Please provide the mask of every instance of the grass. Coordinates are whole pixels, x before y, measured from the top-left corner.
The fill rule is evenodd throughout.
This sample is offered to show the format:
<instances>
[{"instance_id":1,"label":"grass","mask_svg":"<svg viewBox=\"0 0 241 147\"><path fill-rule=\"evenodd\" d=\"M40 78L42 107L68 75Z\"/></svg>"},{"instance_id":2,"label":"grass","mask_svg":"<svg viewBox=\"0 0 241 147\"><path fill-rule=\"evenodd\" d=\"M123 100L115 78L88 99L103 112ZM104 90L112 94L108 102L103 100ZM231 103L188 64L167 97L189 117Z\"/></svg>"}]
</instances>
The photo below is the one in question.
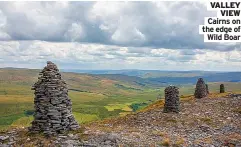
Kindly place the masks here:
<instances>
[{"instance_id":1,"label":"grass","mask_svg":"<svg viewBox=\"0 0 241 147\"><path fill-rule=\"evenodd\" d=\"M241 107L238 108L233 110L233 111L241 114Z\"/></svg>"},{"instance_id":2,"label":"grass","mask_svg":"<svg viewBox=\"0 0 241 147\"><path fill-rule=\"evenodd\" d=\"M88 122L94 121L99 119L100 118L96 115L92 114L85 114L81 113L73 112L74 117L75 117L77 122L81 124Z\"/></svg>"},{"instance_id":3,"label":"grass","mask_svg":"<svg viewBox=\"0 0 241 147\"><path fill-rule=\"evenodd\" d=\"M94 101L93 102L102 100L103 99L108 97L102 94L93 93L83 92L70 91L69 93L69 97L70 97L73 103L81 103L90 102Z\"/></svg>"},{"instance_id":4,"label":"grass","mask_svg":"<svg viewBox=\"0 0 241 147\"><path fill-rule=\"evenodd\" d=\"M168 138L167 138L163 139L163 141L161 143L161 145L166 146L170 146L170 139Z\"/></svg>"},{"instance_id":5,"label":"grass","mask_svg":"<svg viewBox=\"0 0 241 147\"><path fill-rule=\"evenodd\" d=\"M156 136L161 136L162 137L166 134L164 132L158 131L154 130L156 131L152 131L152 134Z\"/></svg>"},{"instance_id":6,"label":"grass","mask_svg":"<svg viewBox=\"0 0 241 147\"><path fill-rule=\"evenodd\" d=\"M183 138L179 137L178 137L174 145L172 146L179 147L180 147L184 145L185 141Z\"/></svg>"},{"instance_id":7,"label":"grass","mask_svg":"<svg viewBox=\"0 0 241 147\"><path fill-rule=\"evenodd\" d=\"M212 119L208 117L202 117L204 118L200 118L200 120L208 124L212 123Z\"/></svg>"},{"instance_id":8,"label":"grass","mask_svg":"<svg viewBox=\"0 0 241 147\"><path fill-rule=\"evenodd\" d=\"M133 108L138 111L146 111L146 110L158 107L163 107L164 103L164 91L165 87L150 87L150 84L147 86L134 81L132 77L120 76L113 77L108 80L109 76L103 76L69 73L63 73L63 79L68 83L69 95L73 103L72 109L76 119L80 124L112 117L123 116L132 112ZM32 85L36 82L39 70L15 69L0 69L0 130L12 126L28 126L33 118L25 113L28 112L32 112L34 107L33 103L34 97L33 91L30 90ZM177 85L180 89L180 95L192 95L194 91L194 85ZM238 93L241 83L224 83L226 91L233 90ZM209 88L211 92L219 91L219 87L220 83L209 83ZM181 96L181 100L192 100L194 96ZM157 101L157 95L160 95L162 99Z\"/></svg>"},{"instance_id":9,"label":"grass","mask_svg":"<svg viewBox=\"0 0 241 147\"><path fill-rule=\"evenodd\" d=\"M33 120L33 116L26 116L22 117L18 119L11 124L12 127L26 127L30 126L30 125Z\"/></svg>"},{"instance_id":10,"label":"grass","mask_svg":"<svg viewBox=\"0 0 241 147\"><path fill-rule=\"evenodd\" d=\"M113 111L119 109L124 111L128 111L126 112L131 111L133 110L128 106L132 104L130 103L120 104L116 103L118 104L108 104L107 106L103 106L109 111Z\"/></svg>"}]
</instances>

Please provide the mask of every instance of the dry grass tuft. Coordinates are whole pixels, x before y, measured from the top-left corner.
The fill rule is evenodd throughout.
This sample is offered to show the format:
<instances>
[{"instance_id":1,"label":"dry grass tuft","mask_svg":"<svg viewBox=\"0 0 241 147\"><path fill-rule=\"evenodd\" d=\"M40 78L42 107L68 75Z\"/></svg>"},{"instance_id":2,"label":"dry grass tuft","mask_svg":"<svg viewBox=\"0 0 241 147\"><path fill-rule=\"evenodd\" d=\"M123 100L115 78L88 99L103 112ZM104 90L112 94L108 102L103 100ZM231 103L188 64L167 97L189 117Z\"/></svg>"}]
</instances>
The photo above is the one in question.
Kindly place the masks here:
<instances>
[{"instance_id":1,"label":"dry grass tuft","mask_svg":"<svg viewBox=\"0 0 241 147\"><path fill-rule=\"evenodd\" d=\"M154 135L163 137L165 134L164 132L158 131L152 131L153 136Z\"/></svg>"},{"instance_id":2,"label":"dry grass tuft","mask_svg":"<svg viewBox=\"0 0 241 147\"><path fill-rule=\"evenodd\" d=\"M162 142L161 145L166 146L170 146L170 139L169 138L165 138Z\"/></svg>"},{"instance_id":3,"label":"dry grass tuft","mask_svg":"<svg viewBox=\"0 0 241 147\"><path fill-rule=\"evenodd\" d=\"M241 107L238 108L233 110L233 111L241 114Z\"/></svg>"},{"instance_id":4,"label":"dry grass tuft","mask_svg":"<svg viewBox=\"0 0 241 147\"><path fill-rule=\"evenodd\" d=\"M176 141L174 145L172 146L179 147L183 146L185 142L184 138L180 138L180 136Z\"/></svg>"}]
</instances>

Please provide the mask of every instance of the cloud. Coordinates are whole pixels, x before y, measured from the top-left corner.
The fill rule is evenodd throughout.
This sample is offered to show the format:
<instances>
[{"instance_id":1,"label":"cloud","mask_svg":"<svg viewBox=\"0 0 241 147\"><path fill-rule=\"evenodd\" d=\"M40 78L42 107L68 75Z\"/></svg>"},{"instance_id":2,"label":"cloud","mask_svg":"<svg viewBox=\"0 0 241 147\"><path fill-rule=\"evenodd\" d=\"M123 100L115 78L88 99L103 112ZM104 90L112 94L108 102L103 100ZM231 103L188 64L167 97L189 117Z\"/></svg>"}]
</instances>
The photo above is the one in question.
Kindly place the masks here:
<instances>
[{"instance_id":1,"label":"cloud","mask_svg":"<svg viewBox=\"0 0 241 147\"><path fill-rule=\"evenodd\" d=\"M68 32L65 32L64 36L65 40L68 40L73 42L76 41L81 40L83 37L84 39L85 33L81 24L73 23L67 31Z\"/></svg>"},{"instance_id":2,"label":"cloud","mask_svg":"<svg viewBox=\"0 0 241 147\"><path fill-rule=\"evenodd\" d=\"M199 25L204 23L204 17L211 16L216 16L216 12L207 11L205 3L200 1L191 2L177 1L158 2L153 2L0 2L0 67L12 66L19 67L40 68L45 64L46 60L51 60L62 65L62 68L93 69L149 69L172 70L240 70L241 43L204 43L203 35L199 35L198 29Z\"/></svg>"},{"instance_id":3,"label":"cloud","mask_svg":"<svg viewBox=\"0 0 241 147\"><path fill-rule=\"evenodd\" d=\"M180 1L172 2L168 1L163 2L1 2L0 7L0 40L10 40L14 41L23 40L38 40L52 42L78 42L93 43L131 47L163 48L180 49L209 49L225 51L241 47L240 44L234 44L204 43L203 40L203 36L199 35L198 29L199 25L204 23L204 17L211 16L215 16L216 12L207 11L205 3L196 1L194 2L188 2Z\"/></svg>"},{"instance_id":4,"label":"cloud","mask_svg":"<svg viewBox=\"0 0 241 147\"><path fill-rule=\"evenodd\" d=\"M83 43L71 42L60 43L60 42L30 41L0 41L0 49L1 55L0 66L5 67L12 66L32 68L42 68L46 61L50 60L55 62L60 65L60 68L77 69L148 69L171 70L235 70L241 69L240 61L241 51L239 50L235 50L222 52L211 50L200 50L196 49L191 51L187 49L185 50L167 49L165 48L149 49L138 47L121 47L113 45L107 45Z\"/></svg>"}]
</instances>

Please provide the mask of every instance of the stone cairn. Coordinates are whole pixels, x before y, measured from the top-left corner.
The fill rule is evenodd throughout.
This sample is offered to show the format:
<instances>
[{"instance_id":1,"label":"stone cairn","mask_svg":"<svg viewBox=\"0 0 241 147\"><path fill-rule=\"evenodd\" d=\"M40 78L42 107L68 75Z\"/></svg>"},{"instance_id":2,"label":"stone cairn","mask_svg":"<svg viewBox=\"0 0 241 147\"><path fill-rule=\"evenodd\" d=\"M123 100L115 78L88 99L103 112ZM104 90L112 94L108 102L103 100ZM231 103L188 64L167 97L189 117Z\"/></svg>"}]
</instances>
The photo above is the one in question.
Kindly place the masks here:
<instances>
[{"instance_id":1,"label":"stone cairn","mask_svg":"<svg viewBox=\"0 0 241 147\"><path fill-rule=\"evenodd\" d=\"M208 95L209 93L209 91L208 84L206 84L206 89Z\"/></svg>"},{"instance_id":2,"label":"stone cairn","mask_svg":"<svg viewBox=\"0 0 241 147\"><path fill-rule=\"evenodd\" d=\"M178 113L180 111L179 108L179 89L177 87L173 86L168 86L165 90L165 101L164 108L163 112L167 113L170 112L174 112Z\"/></svg>"},{"instance_id":3,"label":"stone cairn","mask_svg":"<svg viewBox=\"0 0 241 147\"><path fill-rule=\"evenodd\" d=\"M30 128L29 126L29 131L35 133L39 132L43 132L47 136L65 132L65 131L74 130L80 128L74 117L72 113L72 103L68 96L68 89L66 84L64 80L62 80L61 75L56 65L48 60L46 67L40 72L40 76L37 81L32 88L35 92L34 91L35 96L34 101L35 107L34 119Z\"/></svg>"},{"instance_id":4,"label":"stone cairn","mask_svg":"<svg viewBox=\"0 0 241 147\"><path fill-rule=\"evenodd\" d=\"M224 84L221 84L220 87L220 93L225 93L225 89Z\"/></svg>"},{"instance_id":5,"label":"stone cairn","mask_svg":"<svg viewBox=\"0 0 241 147\"><path fill-rule=\"evenodd\" d=\"M194 94L195 98L202 98L206 97L208 93L207 92L207 88L205 83L203 79L201 78L199 78L196 85L195 93Z\"/></svg>"}]
</instances>

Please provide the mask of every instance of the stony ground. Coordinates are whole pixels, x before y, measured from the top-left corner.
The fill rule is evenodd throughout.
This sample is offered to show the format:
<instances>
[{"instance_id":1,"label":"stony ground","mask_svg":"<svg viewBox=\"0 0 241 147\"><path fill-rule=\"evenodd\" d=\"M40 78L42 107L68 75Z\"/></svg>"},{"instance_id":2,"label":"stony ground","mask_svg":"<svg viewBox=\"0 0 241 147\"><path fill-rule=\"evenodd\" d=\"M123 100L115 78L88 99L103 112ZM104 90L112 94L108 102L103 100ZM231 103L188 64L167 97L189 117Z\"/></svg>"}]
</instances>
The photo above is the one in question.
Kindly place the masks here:
<instances>
[{"instance_id":1,"label":"stony ground","mask_svg":"<svg viewBox=\"0 0 241 147\"><path fill-rule=\"evenodd\" d=\"M162 105L157 105L151 109L150 109L123 117L93 123L86 125L84 129L66 134L62 134L57 137L54 137L47 139L40 135L33 135L27 133L26 129L14 130L10 132L0 135L0 146L70 146L91 146L110 147L115 146L124 147L128 146L139 147L171 146L178 147L176 146L199 147L220 147L224 146L235 147L241 147L241 95L232 95L212 98L194 99L192 98L181 102L181 110L179 114L173 113L163 113Z\"/></svg>"}]
</instances>

